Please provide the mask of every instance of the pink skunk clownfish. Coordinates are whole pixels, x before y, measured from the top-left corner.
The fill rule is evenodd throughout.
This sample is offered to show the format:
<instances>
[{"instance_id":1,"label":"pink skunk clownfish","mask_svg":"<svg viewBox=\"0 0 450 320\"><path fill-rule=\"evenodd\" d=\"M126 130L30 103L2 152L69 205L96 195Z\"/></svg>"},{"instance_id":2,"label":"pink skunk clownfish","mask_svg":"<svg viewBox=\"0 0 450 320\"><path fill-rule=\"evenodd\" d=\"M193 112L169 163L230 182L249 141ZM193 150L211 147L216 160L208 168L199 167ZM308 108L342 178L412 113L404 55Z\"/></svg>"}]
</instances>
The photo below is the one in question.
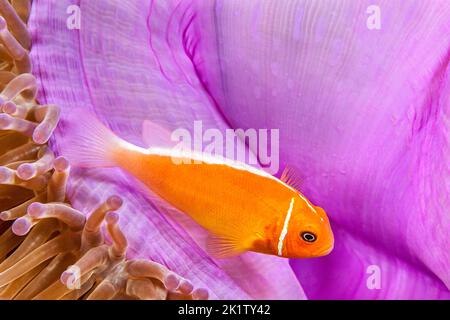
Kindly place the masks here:
<instances>
[{"instance_id":1,"label":"pink skunk clownfish","mask_svg":"<svg viewBox=\"0 0 450 320\"><path fill-rule=\"evenodd\" d=\"M142 182L156 194L170 204L188 216L208 231L210 235L207 245L207 251L216 257L228 257L248 251L274 255L289 258L301 258L318 257L330 253L334 245L334 239L328 218L323 209L314 205L294 188L296 180L292 170L286 169L281 179L272 176L266 172L244 164L218 157L204 158L201 154L168 148L151 147L147 149L136 146L120 138L91 115L75 111L67 127L66 140L61 152L73 165L81 167L119 167L127 171ZM154 141L160 142L166 138L171 141L167 131L145 120L144 129L150 137L153 131ZM197 164L189 160L201 160Z\"/></svg>"}]
</instances>

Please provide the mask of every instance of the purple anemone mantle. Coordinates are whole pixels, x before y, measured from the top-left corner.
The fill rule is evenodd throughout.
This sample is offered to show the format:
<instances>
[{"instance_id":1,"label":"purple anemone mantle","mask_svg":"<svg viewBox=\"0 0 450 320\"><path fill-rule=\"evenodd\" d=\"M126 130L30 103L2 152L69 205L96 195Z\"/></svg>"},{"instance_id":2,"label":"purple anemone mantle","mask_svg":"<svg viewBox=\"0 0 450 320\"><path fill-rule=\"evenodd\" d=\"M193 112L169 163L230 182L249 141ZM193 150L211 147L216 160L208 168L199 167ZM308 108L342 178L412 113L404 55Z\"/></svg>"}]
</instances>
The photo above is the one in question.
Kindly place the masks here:
<instances>
[{"instance_id":1,"label":"purple anemone mantle","mask_svg":"<svg viewBox=\"0 0 450 320\"><path fill-rule=\"evenodd\" d=\"M56 103L65 111L78 107L92 110L118 134L132 143L143 145L141 138L142 121L149 118L170 129L181 127L192 129L194 120L201 120L206 128L280 128L280 167L290 164L302 175L305 195L329 214L336 239L336 247L329 256L316 259L287 261L280 258L249 253L233 259L213 260L201 249L202 231L181 227L166 216L145 194L134 179L117 169L77 170L71 182L70 197L74 206L85 211L98 199L114 193L122 195L126 201L121 220L125 232L130 238L130 254L134 257L147 257L164 264L199 285L210 288L212 298L328 299L429 299L450 297L450 55L450 2L446 0L311 1L303 0L215 0L106 1L94 0L35 0L30 23L33 34L32 60L41 86L40 103ZM72 31L66 27L67 7L74 4L80 7L81 29ZM372 31L367 26L368 6L378 5L382 28ZM51 146L57 150L64 141L64 124L63 120ZM374 269L379 275L380 283L375 288L369 284Z\"/></svg>"}]
</instances>

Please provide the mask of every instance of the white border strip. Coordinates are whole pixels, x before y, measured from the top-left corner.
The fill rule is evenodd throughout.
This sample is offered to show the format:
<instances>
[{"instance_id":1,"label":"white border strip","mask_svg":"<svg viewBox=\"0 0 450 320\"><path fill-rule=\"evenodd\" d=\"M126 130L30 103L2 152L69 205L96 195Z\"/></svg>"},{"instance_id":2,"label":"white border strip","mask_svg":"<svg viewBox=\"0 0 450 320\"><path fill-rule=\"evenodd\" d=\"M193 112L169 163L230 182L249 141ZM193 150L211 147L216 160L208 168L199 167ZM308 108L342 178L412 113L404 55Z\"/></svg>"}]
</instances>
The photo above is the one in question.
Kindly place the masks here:
<instances>
[{"instance_id":1,"label":"white border strip","mask_svg":"<svg viewBox=\"0 0 450 320\"><path fill-rule=\"evenodd\" d=\"M278 255L282 257L282 253L284 240L288 232L288 226L291 216L293 208L294 200L294 198L292 198L290 202L290 204L284 223L282 231L279 238L278 245Z\"/></svg>"}]
</instances>

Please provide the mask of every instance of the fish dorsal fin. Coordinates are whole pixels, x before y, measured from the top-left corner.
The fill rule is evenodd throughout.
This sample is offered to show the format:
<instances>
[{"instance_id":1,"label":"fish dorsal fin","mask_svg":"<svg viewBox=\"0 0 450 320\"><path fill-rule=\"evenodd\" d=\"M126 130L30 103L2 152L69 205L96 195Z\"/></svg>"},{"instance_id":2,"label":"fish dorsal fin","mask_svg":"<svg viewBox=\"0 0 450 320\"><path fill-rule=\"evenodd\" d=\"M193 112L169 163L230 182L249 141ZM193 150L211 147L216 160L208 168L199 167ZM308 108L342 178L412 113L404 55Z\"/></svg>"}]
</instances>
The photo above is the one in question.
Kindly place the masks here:
<instances>
[{"instance_id":1,"label":"fish dorsal fin","mask_svg":"<svg viewBox=\"0 0 450 320\"><path fill-rule=\"evenodd\" d=\"M142 138L147 148L153 147L168 148L175 146L175 142L171 140L171 132L165 128L149 120L144 120L142 127Z\"/></svg>"},{"instance_id":2,"label":"fish dorsal fin","mask_svg":"<svg viewBox=\"0 0 450 320\"><path fill-rule=\"evenodd\" d=\"M221 236L209 234L206 241L206 250L208 254L215 258L229 258L241 254L246 250L240 244L238 240L231 237Z\"/></svg>"},{"instance_id":3,"label":"fish dorsal fin","mask_svg":"<svg viewBox=\"0 0 450 320\"><path fill-rule=\"evenodd\" d=\"M303 183L302 179L294 168L290 166L286 166L281 176L280 180L284 182L288 185L295 189L299 192L303 189Z\"/></svg>"}]
</instances>

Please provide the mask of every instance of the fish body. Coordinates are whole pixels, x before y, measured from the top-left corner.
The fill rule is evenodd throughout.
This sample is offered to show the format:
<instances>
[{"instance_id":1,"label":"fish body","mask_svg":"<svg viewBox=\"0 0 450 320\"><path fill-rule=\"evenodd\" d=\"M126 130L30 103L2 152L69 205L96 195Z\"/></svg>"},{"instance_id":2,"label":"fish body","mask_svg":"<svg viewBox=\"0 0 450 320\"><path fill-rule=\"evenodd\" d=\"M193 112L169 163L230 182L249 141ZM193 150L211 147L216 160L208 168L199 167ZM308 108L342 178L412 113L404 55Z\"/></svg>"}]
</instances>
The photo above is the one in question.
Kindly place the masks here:
<instances>
[{"instance_id":1,"label":"fish body","mask_svg":"<svg viewBox=\"0 0 450 320\"><path fill-rule=\"evenodd\" d=\"M332 250L334 243L333 236L327 216L321 208L313 205L297 190L283 181L272 176L265 172L241 163L218 157L208 157L195 152L186 152L171 148L161 148L153 147L146 149L135 146L117 137L93 117L84 115L84 121L75 127L71 146L64 154L76 165L87 167L108 167L117 166L127 171L142 182L157 195L176 208L187 215L210 233L207 246L208 251L217 257L228 257L247 251L276 255L289 258L321 256L327 254ZM304 233L310 234L310 238L304 239Z\"/></svg>"}]
</instances>

